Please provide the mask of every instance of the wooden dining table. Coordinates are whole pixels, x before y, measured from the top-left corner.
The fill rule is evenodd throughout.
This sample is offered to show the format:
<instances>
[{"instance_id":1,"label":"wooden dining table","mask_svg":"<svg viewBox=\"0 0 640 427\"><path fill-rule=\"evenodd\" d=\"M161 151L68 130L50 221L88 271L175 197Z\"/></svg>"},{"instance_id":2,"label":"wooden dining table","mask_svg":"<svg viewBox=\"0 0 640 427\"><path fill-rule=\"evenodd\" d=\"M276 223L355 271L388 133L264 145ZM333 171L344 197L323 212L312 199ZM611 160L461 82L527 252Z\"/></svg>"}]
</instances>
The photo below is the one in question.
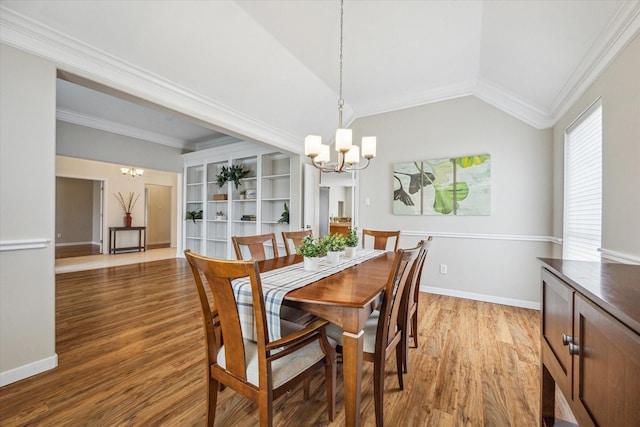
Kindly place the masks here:
<instances>
[{"instance_id":1,"label":"wooden dining table","mask_svg":"<svg viewBox=\"0 0 640 427\"><path fill-rule=\"evenodd\" d=\"M364 334L364 323L380 301L381 295L391 270L395 255L393 252L384 252L379 256L356 265L285 294L284 304L301 309L338 325L343 329L343 365L345 408L345 426L360 426L360 417L361 388ZM303 261L300 255L292 255L258 262L261 273Z\"/></svg>"}]
</instances>

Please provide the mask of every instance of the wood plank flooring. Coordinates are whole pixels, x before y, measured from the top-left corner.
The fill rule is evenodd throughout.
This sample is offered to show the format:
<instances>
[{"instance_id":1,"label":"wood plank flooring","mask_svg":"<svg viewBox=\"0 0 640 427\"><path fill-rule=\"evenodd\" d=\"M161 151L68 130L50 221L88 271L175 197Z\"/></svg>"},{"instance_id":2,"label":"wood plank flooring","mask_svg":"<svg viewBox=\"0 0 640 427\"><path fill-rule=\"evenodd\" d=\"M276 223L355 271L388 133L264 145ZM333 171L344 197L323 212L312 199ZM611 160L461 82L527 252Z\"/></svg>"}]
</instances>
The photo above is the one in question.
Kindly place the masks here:
<instances>
[{"instance_id":1,"label":"wood plank flooring","mask_svg":"<svg viewBox=\"0 0 640 427\"><path fill-rule=\"evenodd\" d=\"M4 387L0 389L0 426L153 426L205 426L205 356L199 305L188 267L183 259L167 260L56 275L57 352L60 365L55 369ZM422 293L419 309L419 348L410 350L410 372L405 377L405 391L398 391L394 361L388 362L385 388L385 426L539 426L539 315L537 311ZM274 403L274 426L344 426L342 380L338 382L337 418L333 423L328 422L322 375L313 378L311 400L304 402L299 387ZM227 388L219 394L216 426L257 426L257 407ZM364 364L362 419L364 426L374 426L372 376L372 364Z\"/></svg>"}]
</instances>

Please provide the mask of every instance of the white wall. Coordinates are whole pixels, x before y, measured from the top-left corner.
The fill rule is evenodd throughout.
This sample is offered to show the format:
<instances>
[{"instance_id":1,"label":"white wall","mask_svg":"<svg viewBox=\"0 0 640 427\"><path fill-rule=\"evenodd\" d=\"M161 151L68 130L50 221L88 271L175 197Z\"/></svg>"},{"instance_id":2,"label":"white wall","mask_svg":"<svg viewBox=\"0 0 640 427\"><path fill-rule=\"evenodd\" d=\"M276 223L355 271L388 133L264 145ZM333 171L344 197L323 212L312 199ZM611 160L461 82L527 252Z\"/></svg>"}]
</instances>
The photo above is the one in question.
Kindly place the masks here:
<instances>
[{"instance_id":1,"label":"white wall","mask_svg":"<svg viewBox=\"0 0 640 427\"><path fill-rule=\"evenodd\" d=\"M400 229L402 233L401 246L413 246L423 235L436 235L425 266L422 286L436 292L533 307L539 303L539 265L535 257L549 256L551 250L552 172L551 130L537 130L474 97L466 97L359 119L353 123L354 140L373 134L378 138L377 156L368 168L360 173L359 190L360 228ZM478 154L491 153L492 197L491 216L401 216L392 214L393 188L393 163ZM448 274L439 274L439 263L448 265ZM370 200L370 205L363 204L366 197Z\"/></svg>"},{"instance_id":2,"label":"white wall","mask_svg":"<svg viewBox=\"0 0 640 427\"><path fill-rule=\"evenodd\" d=\"M55 286L54 263L55 171L55 85L56 67L51 63L0 43L0 284L0 386L57 366L55 347ZM15 250L10 246L17 241L23 243L39 241L40 248Z\"/></svg>"},{"instance_id":3,"label":"white wall","mask_svg":"<svg viewBox=\"0 0 640 427\"><path fill-rule=\"evenodd\" d=\"M553 217L554 234L562 237L563 199L563 168L564 134L566 128L585 110L600 97L602 101L603 121L603 166L602 247L612 259L624 262L640 263L640 53L640 35L637 35L586 92L558 122L553 128L554 158L554 187L557 191L554 198L555 206ZM557 248L555 255L562 256L561 248Z\"/></svg>"}]
</instances>

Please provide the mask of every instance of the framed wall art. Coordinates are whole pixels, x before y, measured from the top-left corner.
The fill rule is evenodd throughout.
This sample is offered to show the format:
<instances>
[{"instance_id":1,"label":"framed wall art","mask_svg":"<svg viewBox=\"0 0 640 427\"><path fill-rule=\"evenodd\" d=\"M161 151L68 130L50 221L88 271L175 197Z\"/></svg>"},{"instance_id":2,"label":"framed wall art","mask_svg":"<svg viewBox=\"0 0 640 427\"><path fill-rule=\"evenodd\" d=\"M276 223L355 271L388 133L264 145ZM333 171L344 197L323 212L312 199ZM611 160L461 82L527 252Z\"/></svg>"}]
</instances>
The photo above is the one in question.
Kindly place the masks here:
<instances>
[{"instance_id":1,"label":"framed wall art","mask_svg":"<svg viewBox=\"0 0 640 427\"><path fill-rule=\"evenodd\" d=\"M393 197L393 213L397 215L491 215L491 159L490 154L481 154L468 156L418 161L394 164L393 175L394 184Z\"/></svg>"}]
</instances>

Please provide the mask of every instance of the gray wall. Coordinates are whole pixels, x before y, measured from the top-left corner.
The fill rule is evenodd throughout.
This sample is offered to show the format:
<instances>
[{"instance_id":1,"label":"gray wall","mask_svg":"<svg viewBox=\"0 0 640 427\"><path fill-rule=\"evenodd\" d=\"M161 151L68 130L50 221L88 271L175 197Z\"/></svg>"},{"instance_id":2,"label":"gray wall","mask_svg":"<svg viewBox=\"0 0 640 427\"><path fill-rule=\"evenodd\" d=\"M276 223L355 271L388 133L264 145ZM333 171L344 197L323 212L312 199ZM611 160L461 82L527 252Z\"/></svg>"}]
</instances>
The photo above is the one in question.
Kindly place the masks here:
<instances>
[{"instance_id":1,"label":"gray wall","mask_svg":"<svg viewBox=\"0 0 640 427\"><path fill-rule=\"evenodd\" d=\"M58 121L56 131L56 151L58 155L117 164L131 165L142 168L181 173L183 165L180 149L137 139L100 130L65 122Z\"/></svg>"},{"instance_id":2,"label":"gray wall","mask_svg":"<svg viewBox=\"0 0 640 427\"><path fill-rule=\"evenodd\" d=\"M0 138L0 279L0 385L55 367L57 363L55 348L55 292L54 259L55 175L55 85L56 69L54 64L0 43ZM41 248L12 250L9 242L23 242L44 241Z\"/></svg>"},{"instance_id":3,"label":"gray wall","mask_svg":"<svg viewBox=\"0 0 640 427\"><path fill-rule=\"evenodd\" d=\"M87 243L93 242L94 232L94 181L80 179L56 177L56 244Z\"/></svg>"},{"instance_id":4,"label":"gray wall","mask_svg":"<svg viewBox=\"0 0 640 427\"><path fill-rule=\"evenodd\" d=\"M552 193L551 131L536 129L474 97L465 97L360 119L353 123L354 139L375 134L378 139L377 156L368 168L360 173L359 184L359 227L378 229L399 229L402 233L401 246L414 245L423 236L432 234L436 236L426 263L422 281L423 288L436 292L533 307L539 303L539 266L535 257L550 255L550 237L551 231ZM478 154L491 153L491 216L409 216L393 215L393 163ZM439 264L447 264L447 275L439 273ZM368 206L363 203L366 197L372 202Z\"/></svg>"},{"instance_id":5,"label":"gray wall","mask_svg":"<svg viewBox=\"0 0 640 427\"><path fill-rule=\"evenodd\" d=\"M603 121L603 177L602 226L602 248L606 251L618 256L620 261L640 263L640 53L640 35L638 35L618 56L606 70L553 128L554 190L555 188L553 220L554 234L562 236L563 207L563 168L564 134L566 128L585 110L600 97L602 101ZM555 255L561 256L561 249Z\"/></svg>"}]
</instances>

